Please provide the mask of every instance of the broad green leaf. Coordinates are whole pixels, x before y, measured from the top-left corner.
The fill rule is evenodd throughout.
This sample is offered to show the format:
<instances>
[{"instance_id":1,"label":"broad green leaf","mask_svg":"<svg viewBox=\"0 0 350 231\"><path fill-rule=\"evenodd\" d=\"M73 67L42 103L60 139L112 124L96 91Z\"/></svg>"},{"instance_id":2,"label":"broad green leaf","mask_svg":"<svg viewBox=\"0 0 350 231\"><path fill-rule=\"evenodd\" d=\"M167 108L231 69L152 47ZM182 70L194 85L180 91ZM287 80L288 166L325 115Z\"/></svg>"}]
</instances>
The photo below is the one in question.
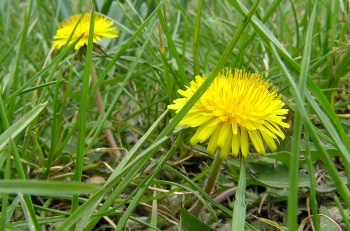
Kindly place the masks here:
<instances>
[{"instance_id":1,"label":"broad green leaf","mask_svg":"<svg viewBox=\"0 0 350 231\"><path fill-rule=\"evenodd\" d=\"M325 206L321 205L319 210L320 214L320 228L321 230L334 231L340 231L341 229L337 223L331 216L328 209Z\"/></svg>"},{"instance_id":2,"label":"broad green leaf","mask_svg":"<svg viewBox=\"0 0 350 231\"><path fill-rule=\"evenodd\" d=\"M247 163L247 185L259 185L268 187L279 188L288 188L289 184L288 167L283 165L279 165L275 167L264 164L252 163ZM309 176L303 172L299 172L299 176L298 187L309 187ZM238 175L232 174L232 178L236 181L239 177Z\"/></svg>"},{"instance_id":3,"label":"broad green leaf","mask_svg":"<svg viewBox=\"0 0 350 231\"><path fill-rule=\"evenodd\" d=\"M253 175L252 174L253 179L260 182L261 183L268 186L268 187L283 188L288 188L289 186L289 176L288 172L289 170L286 166L279 165L275 168L265 165L254 164L250 163L249 165L251 169L252 169L257 173ZM309 187L309 176L303 172L299 172L298 188L299 187Z\"/></svg>"},{"instance_id":4,"label":"broad green leaf","mask_svg":"<svg viewBox=\"0 0 350 231\"><path fill-rule=\"evenodd\" d=\"M201 221L196 217L190 214L186 209L182 208L181 211L181 230L186 231L211 231L215 230L211 228L207 225Z\"/></svg>"}]
</instances>

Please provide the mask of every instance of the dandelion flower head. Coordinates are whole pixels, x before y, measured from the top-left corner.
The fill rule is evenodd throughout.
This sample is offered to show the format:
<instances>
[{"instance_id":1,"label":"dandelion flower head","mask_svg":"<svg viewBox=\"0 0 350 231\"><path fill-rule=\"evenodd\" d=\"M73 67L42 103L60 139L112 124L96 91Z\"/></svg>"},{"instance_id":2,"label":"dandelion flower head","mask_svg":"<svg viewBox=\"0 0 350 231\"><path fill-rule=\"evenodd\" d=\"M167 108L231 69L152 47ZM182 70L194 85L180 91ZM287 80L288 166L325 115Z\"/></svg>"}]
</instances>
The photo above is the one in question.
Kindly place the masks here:
<instances>
[{"instance_id":1,"label":"dandelion flower head","mask_svg":"<svg viewBox=\"0 0 350 231\"><path fill-rule=\"evenodd\" d=\"M79 50L83 46L88 44L88 40L89 34L91 13L87 13L83 15L79 14L75 15L61 22L61 27L57 29L55 36L54 35L52 44L55 49L59 49L63 47L67 42L74 29L74 33L70 39L69 44L73 42L83 34L83 36L75 46L75 50ZM119 30L112 26L114 22L101 15L96 14L94 20L94 31L93 42L95 43L100 40L104 37L110 38L114 38L119 36Z\"/></svg>"},{"instance_id":2,"label":"dandelion flower head","mask_svg":"<svg viewBox=\"0 0 350 231\"><path fill-rule=\"evenodd\" d=\"M279 142L278 137L284 140L285 136L281 128L289 128L289 124L282 121L288 113L288 109L283 109L284 103L281 99L281 95L277 95L277 90L271 86L269 82L264 80L260 75L248 73L243 70L237 70L233 73L231 69L227 69L218 74L206 91L179 123L177 126L186 125L190 127L199 127L190 141L191 145L204 142L210 137L207 149L208 153L213 154L217 148L220 148L220 154L221 158L226 158L231 150L233 156L237 156L240 152L245 159L249 151L249 139L258 153L263 154L265 153L264 141L273 152L277 149L276 142ZM178 90L178 93L184 97L176 99L168 108L176 111L176 114L181 109L206 79L205 75L200 76L196 76L195 80L191 81L190 86L185 90Z\"/></svg>"}]
</instances>

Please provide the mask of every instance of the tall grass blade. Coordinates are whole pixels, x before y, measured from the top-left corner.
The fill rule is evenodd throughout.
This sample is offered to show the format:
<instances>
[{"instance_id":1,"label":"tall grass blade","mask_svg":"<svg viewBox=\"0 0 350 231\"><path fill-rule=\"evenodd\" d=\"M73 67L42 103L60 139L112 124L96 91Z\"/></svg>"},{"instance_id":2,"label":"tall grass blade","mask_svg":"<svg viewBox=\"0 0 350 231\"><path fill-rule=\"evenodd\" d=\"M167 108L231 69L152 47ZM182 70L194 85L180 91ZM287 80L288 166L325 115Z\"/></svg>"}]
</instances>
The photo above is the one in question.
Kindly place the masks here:
<instances>
[{"instance_id":1,"label":"tall grass blade","mask_svg":"<svg viewBox=\"0 0 350 231\"><path fill-rule=\"evenodd\" d=\"M92 62L92 54L94 43L93 41L94 37L94 33L95 11L93 6L91 13L90 25L89 32L88 42L85 61L85 66L83 79L83 83L81 93L81 102L79 114L79 120L76 122L79 123L79 130L78 139L77 150L75 166L74 181L77 182L81 182L82 175L83 161L84 156L85 152L86 124L87 111L89 103L88 99L89 89L89 84L90 74ZM71 211L74 212L78 208L79 198L78 194L73 196Z\"/></svg>"}]
</instances>

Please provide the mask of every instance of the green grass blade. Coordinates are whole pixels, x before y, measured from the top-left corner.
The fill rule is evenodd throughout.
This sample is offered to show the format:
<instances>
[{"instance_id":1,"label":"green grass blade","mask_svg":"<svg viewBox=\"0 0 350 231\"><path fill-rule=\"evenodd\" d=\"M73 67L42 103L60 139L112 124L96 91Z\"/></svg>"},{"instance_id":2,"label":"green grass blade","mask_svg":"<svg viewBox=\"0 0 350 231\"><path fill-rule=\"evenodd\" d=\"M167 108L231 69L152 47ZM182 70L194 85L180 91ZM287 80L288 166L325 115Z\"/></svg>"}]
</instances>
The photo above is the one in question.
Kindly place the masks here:
<instances>
[{"instance_id":1,"label":"green grass blade","mask_svg":"<svg viewBox=\"0 0 350 231\"><path fill-rule=\"evenodd\" d=\"M158 202L157 200L153 200L152 203L152 210L151 217L150 226L157 227L158 215ZM153 193L153 197L157 197L157 191L154 191Z\"/></svg>"},{"instance_id":2,"label":"green grass blade","mask_svg":"<svg viewBox=\"0 0 350 231\"><path fill-rule=\"evenodd\" d=\"M58 134L58 104L59 104L58 100L60 87L60 83L62 74L62 70L61 70L58 75L55 87L55 92L53 102L53 116L51 128L52 133L50 146L51 146L50 150L48 154L46 166L46 171L44 172L43 179L47 179L48 175L49 176L51 165L57 150Z\"/></svg>"},{"instance_id":3,"label":"green grass blade","mask_svg":"<svg viewBox=\"0 0 350 231\"><path fill-rule=\"evenodd\" d=\"M339 210L342 217L343 217L343 221L345 225L347 230L350 230L350 222L348 218L349 218L349 217L346 212L344 208L342 206L337 196L334 196L334 200Z\"/></svg>"},{"instance_id":4,"label":"green grass blade","mask_svg":"<svg viewBox=\"0 0 350 231\"><path fill-rule=\"evenodd\" d=\"M232 226L231 230L234 231L244 230L245 219L246 215L245 192L246 188L246 171L245 160L242 156L241 158L240 165L240 174L237 189L235 196L235 200L234 205L232 219Z\"/></svg>"},{"instance_id":5,"label":"green grass blade","mask_svg":"<svg viewBox=\"0 0 350 231\"><path fill-rule=\"evenodd\" d=\"M178 66L179 71L180 75L179 76L181 85L188 85L189 82L188 79L185 74L184 65L181 58L180 57L176 47L169 30L167 21L166 20L161 11L159 10L158 12L157 10L158 18L162 27L162 31L163 31L168 41L168 43L173 54L175 59Z\"/></svg>"},{"instance_id":6,"label":"green grass blade","mask_svg":"<svg viewBox=\"0 0 350 231\"><path fill-rule=\"evenodd\" d=\"M88 42L85 61L85 66L83 79L83 83L81 93L81 102L79 114L79 120L76 122L79 123L79 129L77 149L75 168L74 179L75 182L81 182L82 175L83 161L84 156L85 152L86 126L87 121L86 121L88 105L89 105L88 97L89 93L89 83L92 61L92 53L94 44L93 41L94 36L94 32L95 12L93 6L91 13L90 25L89 32ZM78 208L79 196L75 195L73 197L71 210L74 211Z\"/></svg>"},{"instance_id":7,"label":"green grass blade","mask_svg":"<svg viewBox=\"0 0 350 231\"><path fill-rule=\"evenodd\" d=\"M0 150L4 148L9 142L9 138L14 138L28 126L28 124L36 118L46 106L46 103L35 106L31 111L30 111L19 119L16 123L12 125L7 129L0 135ZM7 117L7 115L0 115L3 117Z\"/></svg>"},{"instance_id":8,"label":"green grass blade","mask_svg":"<svg viewBox=\"0 0 350 231\"><path fill-rule=\"evenodd\" d=\"M22 210L25 217L26 218L27 226L31 231L35 231L40 229L36 217L35 213L32 212L34 212L30 198L29 199L28 195L24 195L20 193L18 195L20 199Z\"/></svg>"},{"instance_id":9,"label":"green grass blade","mask_svg":"<svg viewBox=\"0 0 350 231\"><path fill-rule=\"evenodd\" d=\"M200 73L200 67L198 49L198 43L200 26L201 18L201 12L202 8L203 0L199 0L198 3L196 15L196 19L194 27L193 38L193 49L194 67L194 75L199 75Z\"/></svg>"},{"instance_id":10,"label":"green grass blade","mask_svg":"<svg viewBox=\"0 0 350 231\"><path fill-rule=\"evenodd\" d=\"M110 9L113 2L113 0L107 0L106 2L105 0L102 6L100 11L102 12L100 13L107 15Z\"/></svg>"},{"instance_id":11,"label":"green grass blade","mask_svg":"<svg viewBox=\"0 0 350 231\"><path fill-rule=\"evenodd\" d=\"M5 227L6 229L3 230L12 231L23 231L23 230L16 227L12 225L8 224L6 224Z\"/></svg>"},{"instance_id":12,"label":"green grass blade","mask_svg":"<svg viewBox=\"0 0 350 231\"><path fill-rule=\"evenodd\" d=\"M0 193L16 194L17 193L32 195L55 196L70 195L74 195L84 193L91 193L97 191L100 187L97 185L78 183L73 182L55 181L31 180L0 180Z\"/></svg>"},{"instance_id":13,"label":"green grass blade","mask_svg":"<svg viewBox=\"0 0 350 231\"><path fill-rule=\"evenodd\" d=\"M2 62L4 62L4 61L10 54L13 50L14 48L17 44L17 43L21 37L20 36L14 41L13 42L6 53L4 55L2 59L0 59L0 64L1 66Z\"/></svg>"},{"instance_id":14,"label":"green grass blade","mask_svg":"<svg viewBox=\"0 0 350 231\"><path fill-rule=\"evenodd\" d=\"M1 193L2 200L0 224L0 230L5 230L5 227L7 219L7 210L8 206L9 196L7 193ZM10 175L11 153L11 148L9 148L6 158L5 175L5 180L9 180L11 175ZM0 169L2 168L1 166ZM2 104L2 101L1 102Z\"/></svg>"},{"instance_id":15,"label":"green grass blade","mask_svg":"<svg viewBox=\"0 0 350 231\"><path fill-rule=\"evenodd\" d=\"M26 42L28 33L28 29L30 21L31 13L32 15L33 0L30 0L29 3L28 11L25 14L25 15L22 34L21 38L16 57L15 62L15 67L12 78L11 78L13 82L13 89L17 89L19 84L21 83L20 79L19 78L20 65L22 54L24 53L24 49ZM14 112L9 111L10 115ZM11 107L14 105L12 104L9 106Z\"/></svg>"},{"instance_id":16,"label":"green grass blade","mask_svg":"<svg viewBox=\"0 0 350 231\"><path fill-rule=\"evenodd\" d=\"M310 144L311 143L307 142L305 144L305 148L307 161L310 186L309 191L310 189L310 197L311 209L313 216L313 224L315 228L315 230L320 230L320 223L318 213L317 202L316 179L315 174L314 167L310 151ZM305 140L309 140L309 133L306 129L305 134Z\"/></svg>"},{"instance_id":17,"label":"green grass blade","mask_svg":"<svg viewBox=\"0 0 350 231\"><path fill-rule=\"evenodd\" d=\"M19 194L19 196L26 218L32 229L33 230L40 230L39 224L33 207L33 203L30 196L26 194L23 195ZM19 154L17 147L14 141L11 138L11 148L16 167L16 170L18 175L21 180L25 180L26 179L26 175L23 168Z\"/></svg>"},{"instance_id":18,"label":"green grass blade","mask_svg":"<svg viewBox=\"0 0 350 231\"><path fill-rule=\"evenodd\" d=\"M298 211L298 203L299 199L298 196L299 192L298 187L299 157L300 149L300 145L302 130L302 120L301 116L297 113L295 117L293 129L293 134L290 163L289 174L289 190L288 203L287 222L289 230L296 230L298 226L297 219L295 215ZM307 28L304 48L302 61L301 70L298 82L298 90L303 104L296 104L300 107L304 107L304 102L307 80L311 55L312 41L313 32L316 14L318 1L315 1L313 11L310 18L310 23ZM300 109L296 108L297 112Z\"/></svg>"}]
</instances>

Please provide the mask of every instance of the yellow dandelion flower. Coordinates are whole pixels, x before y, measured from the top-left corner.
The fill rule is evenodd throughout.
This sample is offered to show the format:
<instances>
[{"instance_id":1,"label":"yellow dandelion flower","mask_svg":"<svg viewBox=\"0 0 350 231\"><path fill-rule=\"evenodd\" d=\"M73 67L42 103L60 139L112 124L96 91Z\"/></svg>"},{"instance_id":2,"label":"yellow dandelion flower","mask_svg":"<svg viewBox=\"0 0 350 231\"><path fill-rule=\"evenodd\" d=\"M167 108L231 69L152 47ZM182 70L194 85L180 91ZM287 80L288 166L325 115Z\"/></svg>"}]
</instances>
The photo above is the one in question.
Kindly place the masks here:
<instances>
[{"instance_id":1,"label":"yellow dandelion flower","mask_svg":"<svg viewBox=\"0 0 350 231\"><path fill-rule=\"evenodd\" d=\"M210 137L207 149L208 153L213 154L218 147L220 148L220 154L221 158L226 158L232 149L232 156L237 156L240 150L243 157L247 157L249 149L249 138L257 152L263 154L265 153L264 141L273 152L277 148L275 140L278 142L278 137L284 140L285 136L280 127L289 128L289 125L282 120L286 118L284 115L288 114L288 109L283 109L284 104L276 89L271 87L271 84L263 79L260 75L248 73L243 70L236 70L233 74L231 68L218 74L206 91L179 123L177 126L186 125L190 127L199 127L190 141L191 145L204 142ZM174 100L173 104L168 106L169 109L179 111L197 90L205 80L207 76L203 75L195 78L187 89L177 91L184 97Z\"/></svg>"},{"instance_id":2,"label":"yellow dandelion flower","mask_svg":"<svg viewBox=\"0 0 350 231\"><path fill-rule=\"evenodd\" d=\"M80 14L72 16L61 23L61 28L57 29L56 34L53 38L54 38L52 44L55 49L59 49L63 47L67 42L75 27L76 27L75 31L70 40L69 44L73 43L80 35L84 34L83 36L75 46L75 50L78 50L85 45L87 45L88 41L89 34L91 13L87 13L82 16ZM100 40L104 37L110 38L114 38L119 36L119 31L116 27L111 27L114 22L101 15L96 14L94 20L94 33L93 42L95 43ZM79 21L80 17L81 18L80 22Z\"/></svg>"}]
</instances>

